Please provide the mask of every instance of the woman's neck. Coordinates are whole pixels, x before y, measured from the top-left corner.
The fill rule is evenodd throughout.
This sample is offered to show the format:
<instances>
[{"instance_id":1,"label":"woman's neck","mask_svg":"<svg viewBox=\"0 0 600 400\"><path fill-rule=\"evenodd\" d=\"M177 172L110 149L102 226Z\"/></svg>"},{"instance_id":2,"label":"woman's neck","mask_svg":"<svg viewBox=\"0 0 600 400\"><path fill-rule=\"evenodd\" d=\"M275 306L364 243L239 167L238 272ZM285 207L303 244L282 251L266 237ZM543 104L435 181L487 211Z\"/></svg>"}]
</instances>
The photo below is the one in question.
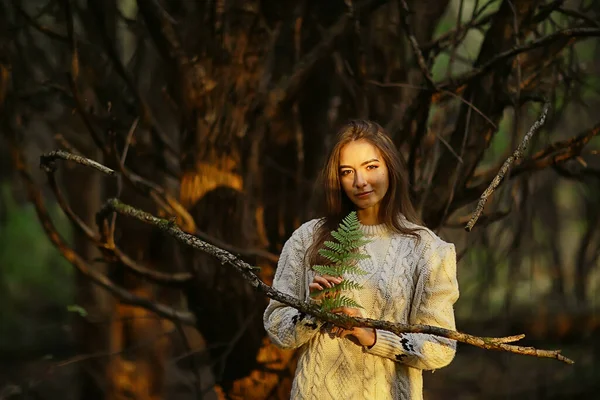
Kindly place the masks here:
<instances>
[{"instance_id":1,"label":"woman's neck","mask_svg":"<svg viewBox=\"0 0 600 400\"><path fill-rule=\"evenodd\" d=\"M381 223L379 220L379 215L378 208L370 207L371 208L357 210L357 214L358 218L363 225L377 225Z\"/></svg>"}]
</instances>

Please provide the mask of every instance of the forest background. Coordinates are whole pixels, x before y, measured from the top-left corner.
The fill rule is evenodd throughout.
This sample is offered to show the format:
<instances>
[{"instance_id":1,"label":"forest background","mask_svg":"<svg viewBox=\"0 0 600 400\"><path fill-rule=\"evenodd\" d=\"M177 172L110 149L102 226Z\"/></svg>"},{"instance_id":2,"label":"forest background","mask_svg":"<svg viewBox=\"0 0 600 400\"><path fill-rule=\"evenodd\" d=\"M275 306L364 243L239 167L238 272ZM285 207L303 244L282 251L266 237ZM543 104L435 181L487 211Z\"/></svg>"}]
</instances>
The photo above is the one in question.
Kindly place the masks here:
<instances>
[{"instance_id":1,"label":"forest background","mask_svg":"<svg viewBox=\"0 0 600 400\"><path fill-rule=\"evenodd\" d=\"M338 125L351 118L371 118L386 127L408 164L412 195L426 224L457 247L461 296L456 306L458 330L481 336L527 335L519 344L558 350L576 362L572 366L555 360L485 350L461 343L451 366L425 375L426 399L593 399L600 390L600 296L600 139L600 78L600 2L589 0L542 1L538 0L260 0L0 0L0 399L284 399L289 392L296 354L275 348L265 337L261 317L268 298L254 290L236 269L174 240L165 230L114 212L104 204L111 197L157 216L261 268L255 273L269 285L282 244L299 224L315 216L311 200L316 176ZM464 230L479 199L505 162L524 141L528 145L506 174L471 231ZM68 154L80 155L109 167L105 170ZM530 129L541 117L545 121L539 132Z\"/></svg>"}]
</instances>

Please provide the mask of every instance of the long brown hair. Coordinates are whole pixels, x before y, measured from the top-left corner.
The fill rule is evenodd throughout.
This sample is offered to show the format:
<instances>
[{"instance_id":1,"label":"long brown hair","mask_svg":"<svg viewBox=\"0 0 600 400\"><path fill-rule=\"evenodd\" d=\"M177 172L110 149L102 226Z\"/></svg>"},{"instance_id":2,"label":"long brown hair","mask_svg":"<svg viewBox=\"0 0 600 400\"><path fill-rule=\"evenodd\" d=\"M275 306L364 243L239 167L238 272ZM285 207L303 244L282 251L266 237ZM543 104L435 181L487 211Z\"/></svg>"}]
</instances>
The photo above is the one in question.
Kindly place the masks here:
<instances>
[{"instance_id":1,"label":"long brown hair","mask_svg":"<svg viewBox=\"0 0 600 400\"><path fill-rule=\"evenodd\" d=\"M379 212L379 221L387 226L391 231L419 238L418 232L419 228L410 228L403 223L402 215L413 224L422 225L409 196L407 172L403 161L389 136L380 125L374 122L365 120L351 120L339 130L336 142L329 155L326 164L321 173L317 187L323 221L316 228L313 243L307 253L309 265L323 264L324 260L317 252L331 236L330 231L335 230L344 217L356 208L341 187L339 167L341 150L348 143L358 140L365 140L377 148L388 168L389 187L387 192L381 201Z\"/></svg>"}]
</instances>

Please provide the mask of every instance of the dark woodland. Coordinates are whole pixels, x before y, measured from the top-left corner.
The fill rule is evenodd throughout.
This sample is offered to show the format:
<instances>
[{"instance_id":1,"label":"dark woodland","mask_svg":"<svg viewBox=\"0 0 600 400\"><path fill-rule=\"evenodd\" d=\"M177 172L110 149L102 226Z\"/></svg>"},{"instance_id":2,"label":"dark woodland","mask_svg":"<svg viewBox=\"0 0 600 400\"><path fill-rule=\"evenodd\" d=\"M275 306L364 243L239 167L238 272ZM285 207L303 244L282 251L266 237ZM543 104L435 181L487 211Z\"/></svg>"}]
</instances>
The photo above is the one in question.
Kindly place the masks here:
<instances>
[{"instance_id":1,"label":"dark woodland","mask_svg":"<svg viewBox=\"0 0 600 400\"><path fill-rule=\"evenodd\" d=\"M0 0L0 399L89 400L288 399L297 355L270 344L261 318L269 297L278 296L270 288L280 250L295 228L315 215L313 196L316 179L338 127L351 118L373 119L388 130L408 166L411 196L425 225L456 245L461 296L456 305L458 352L451 366L425 375L425 399L592 399L600 390L600 143L600 1L587 0ZM510 345L481 341L480 337L508 337Z\"/></svg>"}]
</instances>

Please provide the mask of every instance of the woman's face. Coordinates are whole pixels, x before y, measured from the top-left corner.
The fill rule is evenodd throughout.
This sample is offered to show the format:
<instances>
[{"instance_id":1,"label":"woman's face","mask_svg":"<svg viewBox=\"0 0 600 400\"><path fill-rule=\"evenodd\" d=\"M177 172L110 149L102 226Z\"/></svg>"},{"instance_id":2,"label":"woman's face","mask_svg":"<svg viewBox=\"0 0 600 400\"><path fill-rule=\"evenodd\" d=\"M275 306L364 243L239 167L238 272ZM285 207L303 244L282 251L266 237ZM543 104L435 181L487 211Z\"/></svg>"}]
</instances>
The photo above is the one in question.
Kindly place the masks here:
<instances>
[{"instance_id":1,"label":"woman's face","mask_svg":"<svg viewBox=\"0 0 600 400\"><path fill-rule=\"evenodd\" d=\"M378 211L379 204L386 194L389 186L388 169L378 149L368 141L360 139L349 143L341 147L339 171L342 188L348 197L356 206L360 210L375 209L372 211Z\"/></svg>"}]
</instances>

